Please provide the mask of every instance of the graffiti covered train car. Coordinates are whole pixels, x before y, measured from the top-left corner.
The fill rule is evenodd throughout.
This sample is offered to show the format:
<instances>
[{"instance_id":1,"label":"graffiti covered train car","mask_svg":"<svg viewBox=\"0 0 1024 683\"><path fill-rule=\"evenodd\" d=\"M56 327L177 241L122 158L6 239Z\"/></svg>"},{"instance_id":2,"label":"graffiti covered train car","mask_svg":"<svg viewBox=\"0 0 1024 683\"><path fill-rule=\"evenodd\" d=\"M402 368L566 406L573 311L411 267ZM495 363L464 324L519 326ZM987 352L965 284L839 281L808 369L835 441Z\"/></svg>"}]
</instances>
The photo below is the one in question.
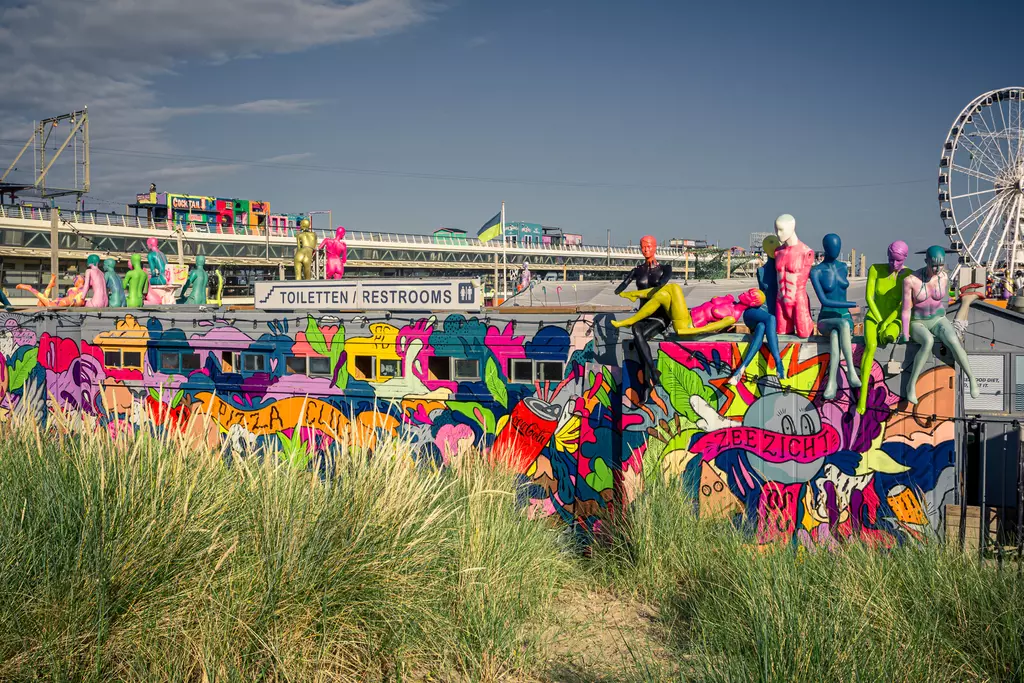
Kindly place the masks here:
<instances>
[{"instance_id":1,"label":"graffiti covered train car","mask_svg":"<svg viewBox=\"0 0 1024 683\"><path fill-rule=\"evenodd\" d=\"M500 453L523 475L529 515L595 524L617 506L627 505L652 478L679 478L690 492L700 515L730 517L762 542L784 541L826 545L854 535L885 545L941 530L944 505L954 499L956 386L954 369L934 358L918 383L918 405L907 404L904 374L887 374L878 361L872 368L866 412L855 411L856 394L840 376L838 395L827 401L822 394L830 354L824 339L781 338L782 375L765 349L735 386L728 381L747 347L743 334L719 334L653 343L659 378L654 392L642 391L631 333L610 326L615 314L465 313L347 314L313 311L272 312L177 306L164 309L86 309L3 314L0 342L3 416L22 406L44 418L56 411L73 411L111 432L137 429L147 414L171 429L184 429L213 448L268 447L281 449L302 466L334 447L337 434L356 433L370 441L388 434L407 438L418 461L443 467L468 446ZM903 363L904 346L898 346L891 362ZM192 420L202 412L212 419Z\"/></svg>"}]
</instances>

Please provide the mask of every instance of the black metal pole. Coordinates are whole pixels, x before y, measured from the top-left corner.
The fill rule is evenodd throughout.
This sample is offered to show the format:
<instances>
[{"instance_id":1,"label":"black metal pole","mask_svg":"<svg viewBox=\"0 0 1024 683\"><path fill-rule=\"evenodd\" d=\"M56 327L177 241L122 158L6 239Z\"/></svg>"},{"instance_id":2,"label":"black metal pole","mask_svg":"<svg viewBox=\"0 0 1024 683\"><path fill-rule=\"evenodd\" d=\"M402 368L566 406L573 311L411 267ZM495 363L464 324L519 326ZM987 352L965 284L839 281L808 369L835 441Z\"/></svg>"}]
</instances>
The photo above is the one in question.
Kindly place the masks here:
<instances>
[{"instance_id":1,"label":"black metal pole","mask_svg":"<svg viewBox=\"0 0 1024 683\"><path fill-rule=\"evenodd\" d=\"M965 550L967 505L966 493L967 451L967 443L976 430L976 423L973 421L967 423L967 428L964 438L963 448L962 452L963 456L960 460L959 477L958 485L960 498L960 515L958 529L958 540L959 550L962 554Z\"/></svg>"},{"instance_id":2,"label":"black metal pole","mask_svg":"<svg viewBox=\"0 0 1024 683\"><path fill-rule=\"evenodd\" d=\"M1017 562L1018 574L1022 573L1022 556L1024 556L1024 425L1018 422L1016 424L1018 440L1017 502Z\"/></svg>"},{"instance_id":3,"label":"black metal pole","mask_svg":"<svg viewBox=\"0 0 1024 683\"><path fill-rule=\"evenodd\" d=\"M987 460L986 423L982 422L979 427L979 440L981 464L981 475L979 484L980 488L980 503L979 546L979 562L983 562L986 546L988 529L986 487L987 481Z\"/></svg>"}]
</instances>

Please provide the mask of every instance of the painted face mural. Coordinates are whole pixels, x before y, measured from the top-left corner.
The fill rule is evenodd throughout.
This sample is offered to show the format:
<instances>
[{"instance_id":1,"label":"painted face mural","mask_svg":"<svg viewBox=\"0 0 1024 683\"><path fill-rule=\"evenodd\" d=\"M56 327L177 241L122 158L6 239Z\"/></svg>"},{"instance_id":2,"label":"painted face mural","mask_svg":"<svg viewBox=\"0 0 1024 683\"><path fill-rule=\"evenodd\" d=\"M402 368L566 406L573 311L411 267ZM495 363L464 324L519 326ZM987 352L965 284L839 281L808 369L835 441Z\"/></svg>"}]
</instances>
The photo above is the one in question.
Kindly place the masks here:
<instances>
[{"instance_id":1,"label":"painted face mural","mask_svg":"<svg viewBox=\"0 0 1024 683\"><path fill-rule=\"evenodd\" d=\"M942 502L952 494L954 438L952 422L933 420L932 415L953 415L952 370L944 365L929 371L918 384L930 386L926 408L920 404L910 417L896 409L900 398L886 385L880 365L875 364L870 375L869 408L864 415L857 414L845 375L836 399L824 400L821 389L826 377L829 358L816 344L791 343L781 351L787 377L780 381L772 371L766 351L747 369L746 380L733 387L727 380L745 352L744 344L732 342L663 343L657 356L662 384L644 405L636 405L632 374L625 372L623 410L624 452L632 453L623 466L625 476L682 478L696 500L699 514L729 518L749 529L758 542L798 542L810 545L829 545L855 535L877 544L889 545L939 529Z\"/></svg>"},{"instance_id":2,"label":"painted face mural","mask_svg":"<svg viewBox=\"0 0 1024 683\"><path fill-rule=\"evenodd\" d=\"M116 436L159 422L159 429L180 431L202 445L238 456L269 448L299 468L315 468L338 449L356 443L372 449L380 438L405 438L419 467L447 467L470 449L479 449L514 469L522 479L519 502L532 517L552 517L592 528L617 507L626 506L653 477L680 479L692 495L700 515L726 517L749 532L755 541L830 545L855 535L884 546L940 528L943 504L953 489L953 426L930 416L953 414L952 369L940 364L921 375L918 405L898 410L900 399L876 362L864 383L868 410L858 414L843 374L835 400L824 400L821 389L829 361L825 345L795 342L782 349L783 374L765 349L748 367L741 382L728 382L747 350L743 341L662 342L654 351L660 379L653 392L639 392L641 368L634 356L599 363L619 339L594 339L602 323L591 314L554 325L502 316L423 316L380 318L301 315L281 318L239 312L237 319L198 319L191 313L162 313L160 319L139 313L113 319L84 313L79 324L43 331L31 315L0 314L0 420L22 409L44 420L53 413L74 414Z\"/></svg>"}]
</instances>

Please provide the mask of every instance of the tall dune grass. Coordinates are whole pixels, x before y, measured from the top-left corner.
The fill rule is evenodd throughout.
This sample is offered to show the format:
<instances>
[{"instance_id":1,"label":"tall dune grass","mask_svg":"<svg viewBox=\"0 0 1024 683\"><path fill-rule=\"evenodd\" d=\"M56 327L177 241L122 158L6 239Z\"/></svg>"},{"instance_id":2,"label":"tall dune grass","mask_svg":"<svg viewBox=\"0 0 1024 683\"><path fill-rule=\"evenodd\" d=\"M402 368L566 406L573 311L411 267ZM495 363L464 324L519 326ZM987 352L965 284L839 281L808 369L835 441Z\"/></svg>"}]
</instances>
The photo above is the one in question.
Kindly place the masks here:
<instances>
[{"instance_id":1,"label":"tall dune grass","mask_svg":"<svg viewBox=\"0 0 1024 683\"><path fill-rule=\"evenodd\" d=\"M834 552L754 547L727 523L696 518L692 503L677 485L655 484L635 503L624 520L611 528L612 543L596 550L592 569L610 586L634 592L662 609L660 616L689 679L709 681L863 681L1007 681L1024 679L1024 580L1012 569L1001 572L933 541L882 552L853 542Z\"/></svg>"},{"instance_id":2,"label":"tall dune grass","mask_svg":"<svg viewBox=\"0 0 1024 683\"><path fill-rule=\"evenodd\" d=\"M402 440L381 441L372 457L357 447L336 463L335 476L324 479L282 464L274 457L234 458L227 467L220 453L194 449L184 438L141 435L112 441L105 432L82 429L64 438L26 424L6 428L0 447L0 679L221 681L282 680L401 680L433 674L443 680L497 678L536 659L537 640L558 589L570 577L570 560L558 551L550 526L530 522L514 509L514 477L477 464L470 453L446 473L415 467Z\"/></svg>"},{"instance_id":3,"label":"tall dune grass","mask_svg":"<svg viewBox=\"0 0 1024 683\"><path fill-rule=\"evenodd\" d=\"M795 680L996 681L1024 679L1024 583L1013 570L999 572L935 544L911 545L884 553L851 543L836 552L757 548L726 523L698 518L680 486L651 484L626 512L607 525L589 560L564 551L566 534L553 524L527 520L515 506L517 480L474 453L460 455L445 472L416 465L402 439L381 439L372 453L355 442L325 467L297 468L286 454L252 454L228 459L217 449L198 448L180 432L120 434L116 439L73 416L57 416L62 429L42 431L30 423L5 424L0 447L0 680L157 681L596 680L791 681ZM632 634L620 609L614 627L588 622L576 607L614 598L624 592L653 607L664 642L655 643ZM573 670L573 638L626 645L629 654ZM561 663L545 661L555 639L570 649ZM634 614L638 634L645 621Z\"/></svg>"}]
</instances>

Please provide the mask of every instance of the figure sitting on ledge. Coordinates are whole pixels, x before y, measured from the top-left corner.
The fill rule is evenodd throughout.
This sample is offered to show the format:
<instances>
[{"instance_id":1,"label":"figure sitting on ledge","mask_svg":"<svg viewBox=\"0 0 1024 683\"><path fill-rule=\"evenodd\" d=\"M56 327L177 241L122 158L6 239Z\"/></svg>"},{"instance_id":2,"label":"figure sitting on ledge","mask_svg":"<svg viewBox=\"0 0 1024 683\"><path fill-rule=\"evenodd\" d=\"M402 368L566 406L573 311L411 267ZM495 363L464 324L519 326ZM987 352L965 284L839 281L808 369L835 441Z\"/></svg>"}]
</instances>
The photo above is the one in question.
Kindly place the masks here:
<instances>
[{"instance_id":1,"label":"figure sitting on ledge","mask_svg":"<svg viewBox=\"0 0 1024 683\"><path fill-rule=\"evenodd\" d=\"M659 302L646 316L639 317L639 312L634 316L635 320L631 323L636 347L641 358L644 374L643 383L639 392L639 401L643 403L656 384L656 368L648 340L665 330L669 323L669 319ZM648 292L668 284L672 274L671 265L661 264L656 259L656 239L648 235L641 239L640 248L645 260L632 269L622 282L615 288L615 293L621 295L631 282L635 282L638 290ZM624 323L612 322L613 327L621 327ZM628 296L637 294L631 291Z\"/></svg>"},{"instance_id":2,"label":"figure sitting on ledge","mask_svg":"<svg viewBox=\"0 0 1024 683\"><path fill-rule=\"evenodd\" d=\"M945 249L941 246L932 246L926 250L926 267L907 276L903 283L901 341L906 342L908 337L920 345L915 357L908 383L907 399L910 404L917 404L916 384L931 354L935 338L948 348L957 364L969 380L969 391L972 398L978 398L979 390L966 353L960 343L953 325L945 316L945 307L948 300L948 275L945 271Z\"/></svg>"},{"instance_id":3,"label":"figure sitting on ledge","mask_svg":"<svg viewBox=\"0 0 1024 683\"><path fill-rule=\"evenodd\" d=\"M691 310L687 306L681 286L675 283L669 283L659 287L619 294L629 300L647 299L646 303L630 318L611 322L617 328L631 326L662 311L668 317L676 334L682 336L710 333L733 327L747 309L759 306L764 302L763 294L759 290L753 289L741 294L738 303L733 295L716 297Z\"/></svg>"},{"instance_id":4,"label":"figure sitting on ledge","mask_svg":"<svg viewBox=\"0 0 1024 683\"><path fill-rule=\"evenodd\" d=\"M74 307L83 306L85 302L85 278L80 275L75 278L73 286L69 288L65 297L54 299L49 298L56 286L57 276L51 275L50 281L42 294L29 285L20 284L16 285L17 289L29 292L37 298L41 307Z\"/></svg>"}]
</instances>

